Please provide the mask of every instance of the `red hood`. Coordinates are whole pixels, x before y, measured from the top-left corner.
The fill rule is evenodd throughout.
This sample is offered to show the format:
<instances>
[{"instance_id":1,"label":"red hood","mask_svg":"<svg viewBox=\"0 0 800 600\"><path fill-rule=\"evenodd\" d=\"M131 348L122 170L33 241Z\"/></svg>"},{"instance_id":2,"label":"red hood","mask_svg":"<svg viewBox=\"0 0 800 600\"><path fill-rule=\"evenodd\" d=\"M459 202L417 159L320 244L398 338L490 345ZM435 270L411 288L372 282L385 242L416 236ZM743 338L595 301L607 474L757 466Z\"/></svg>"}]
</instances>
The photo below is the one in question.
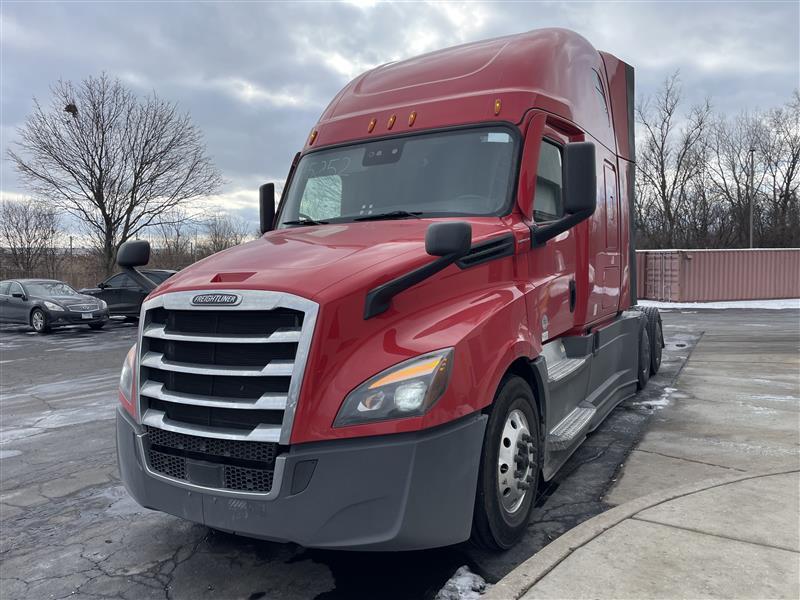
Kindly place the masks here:
<instances>
[{"instance_id":1,"label":"red hood","mask_svg":"<svg viewBox=\"0 0 800 600\"><path fill-rule=\"evenodd\" d=\"M270 232L255 241L220 252L196 263L176 274L159 287L154 295L177 291L204 289L251 289L283 291L311 299L316 298L323 290L369 268L372 276L395 271L402 265L418 263L425 255L424 244L425 231L434 219L414 219L408 220L349 223L286 229ZM508 229L507 225L499 218L465 219L472 224L474 242ZM370 268L380 264L386 267L376 270Z\"/></svg>"}]
</instances>

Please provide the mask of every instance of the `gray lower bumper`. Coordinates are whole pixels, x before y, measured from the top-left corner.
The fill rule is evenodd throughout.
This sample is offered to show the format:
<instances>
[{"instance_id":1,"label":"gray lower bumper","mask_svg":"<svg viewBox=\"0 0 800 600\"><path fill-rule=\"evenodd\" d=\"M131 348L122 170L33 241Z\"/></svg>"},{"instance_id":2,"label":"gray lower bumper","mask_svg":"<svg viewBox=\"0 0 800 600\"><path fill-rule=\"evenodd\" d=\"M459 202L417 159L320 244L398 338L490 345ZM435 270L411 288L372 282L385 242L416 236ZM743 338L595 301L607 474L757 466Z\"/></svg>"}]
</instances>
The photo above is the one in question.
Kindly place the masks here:
<instances>
[{"instance_id":1,"label":"gray lower bumper","mask_svg":"<svg viewBox=\"0 0 800 600\"><path fill-rule=\"evenodd\" d=\"M366 550L411 550L444 546L465 541L470 534L478 469L486 420L486 415L477 414L432 430L406 434L308 444L293 446L285 456L282 478L272 485L280 487L271 499L255 499L203 490L190 490L153 476L145 471L135 426L119 411L117 417L117 445L121 476L129 492L142 506L162 511L215 528L247 536L280 541L290 541L308 547ZM309 481L307 461L316 461Z\"/></svg>"}]
</instances>

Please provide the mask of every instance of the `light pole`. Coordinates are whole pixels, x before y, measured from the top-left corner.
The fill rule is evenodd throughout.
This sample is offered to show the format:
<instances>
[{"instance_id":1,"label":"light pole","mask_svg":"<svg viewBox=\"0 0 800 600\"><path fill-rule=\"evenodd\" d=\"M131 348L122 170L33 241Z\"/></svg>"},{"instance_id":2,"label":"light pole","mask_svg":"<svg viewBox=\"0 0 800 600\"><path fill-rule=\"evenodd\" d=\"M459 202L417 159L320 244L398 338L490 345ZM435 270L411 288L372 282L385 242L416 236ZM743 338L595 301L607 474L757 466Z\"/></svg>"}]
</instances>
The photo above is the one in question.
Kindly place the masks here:
<instances>
[{"instance_id":1,"label":"light pole","mask_svg":"<svg viewBox=\"0 0 800 600\"><path fill-rule=\"evenodd\" d=\"M753 249L753 223L754 201L754 192L753 188L754 176L754 156L755 148L750 146L750 158L749 183L748 187L749 203L749 248Z\"/></svg>"}]
</instances>

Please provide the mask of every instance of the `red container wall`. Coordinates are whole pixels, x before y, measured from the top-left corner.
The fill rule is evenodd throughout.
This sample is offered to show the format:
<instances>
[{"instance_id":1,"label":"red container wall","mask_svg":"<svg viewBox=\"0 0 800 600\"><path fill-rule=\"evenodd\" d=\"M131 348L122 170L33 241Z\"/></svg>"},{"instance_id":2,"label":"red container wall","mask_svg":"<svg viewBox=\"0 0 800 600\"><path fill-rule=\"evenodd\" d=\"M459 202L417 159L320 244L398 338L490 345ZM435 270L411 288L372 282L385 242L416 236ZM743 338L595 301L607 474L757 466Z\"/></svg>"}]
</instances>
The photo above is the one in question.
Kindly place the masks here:
<instances>
[{"instance_id":1,"label":"red container wall","mask_svg":"<svg viewBox=\"0 0 800 600\"><path fill-rule=\"evenodd\" d=\"M666 301L700 302L704 301L800 298L800 249L733 249L729 250L665 250L637 252L638 282L639 298Z\"/></svg>"}]
</instances>

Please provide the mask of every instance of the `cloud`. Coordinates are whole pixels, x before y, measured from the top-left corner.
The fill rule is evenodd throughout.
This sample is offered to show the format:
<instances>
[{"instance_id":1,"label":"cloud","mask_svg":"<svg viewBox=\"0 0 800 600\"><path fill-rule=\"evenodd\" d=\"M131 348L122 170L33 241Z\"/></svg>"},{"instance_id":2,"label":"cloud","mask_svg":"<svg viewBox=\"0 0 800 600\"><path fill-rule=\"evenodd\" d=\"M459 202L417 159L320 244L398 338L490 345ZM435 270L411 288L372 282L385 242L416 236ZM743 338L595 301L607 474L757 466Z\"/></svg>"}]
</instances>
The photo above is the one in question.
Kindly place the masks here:
<instances>
[{"instance_id":1,"label":"cloud","mask_svg":"<svg viewBox=\"0 0 800 600\"><path fill-rule=\"evenodd\" d=\"M732 113L747 108L768 108L786 102L799 83L799 4L775 2L749 3L571 3L469 2L392 3L357 1L342 3L9 3L2 8L3 88L2 142L4 152L31 108L31 96L47 99L49 85L59 78L76 80L103 71L120 78L140 95L154 91L188 111L207 139L209 152L229 182L214 202L255 218L257 185L265 181L283 181L293 156L331 98L354 76L378 65L456 44L556 25L577 30L600 48L611 52L637 67L637 94L649 95L665 77L680 68L687 104L711 97L717 111ZM0 189L20 194L22 185L6 159L0 165Z\"/></svg>"}]
</instances>

